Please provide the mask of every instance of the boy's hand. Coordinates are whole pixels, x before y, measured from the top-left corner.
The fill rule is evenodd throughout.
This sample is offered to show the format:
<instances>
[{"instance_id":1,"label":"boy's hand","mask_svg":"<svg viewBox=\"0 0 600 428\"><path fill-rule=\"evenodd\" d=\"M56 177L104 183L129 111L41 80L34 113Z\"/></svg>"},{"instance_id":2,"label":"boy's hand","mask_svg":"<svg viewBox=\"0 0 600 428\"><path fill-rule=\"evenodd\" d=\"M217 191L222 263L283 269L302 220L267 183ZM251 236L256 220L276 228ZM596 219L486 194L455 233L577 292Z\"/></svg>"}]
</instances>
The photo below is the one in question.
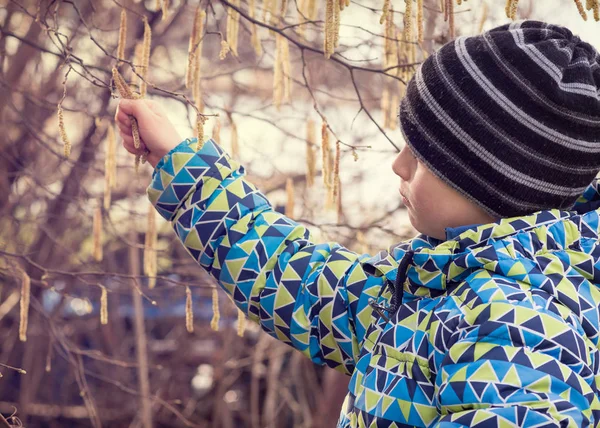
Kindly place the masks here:
<instances>
[{"instance_id":1,"label":"boy's hand","mask_svg":"<svg viewBox=\"0 0 600 428\"><path fill-rule=\"evenodd\" d=\"M121 99L117 108L115 116L115 120L119 128L125 149L129 152L133 154L139 155L143 154L146 148L149 152L147 156L147 160L154 168L162 157L182 141L180 136L168 118L162 106L152 100L142 99L135 100ZM138 123L141 145L139 149L135 149L132 132L131 122L128 116L134 116Z\"/></svg>"}]
</instances>

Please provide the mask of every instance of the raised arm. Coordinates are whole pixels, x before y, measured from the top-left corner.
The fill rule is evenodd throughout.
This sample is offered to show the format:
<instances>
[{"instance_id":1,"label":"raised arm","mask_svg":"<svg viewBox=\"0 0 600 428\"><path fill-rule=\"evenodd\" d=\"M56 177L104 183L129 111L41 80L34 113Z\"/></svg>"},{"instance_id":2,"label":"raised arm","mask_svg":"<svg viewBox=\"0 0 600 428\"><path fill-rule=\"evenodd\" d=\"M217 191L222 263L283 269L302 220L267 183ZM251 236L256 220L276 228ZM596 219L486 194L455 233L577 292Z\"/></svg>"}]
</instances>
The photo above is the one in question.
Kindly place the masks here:
<instances>
[{"instance_id":1,"label":"raised arm","mask_svg":"<svg viewBox=\"0 0 600 428\"><path fill-rule=\"evenodd\" d=\"M359 349L371 316L370 298L378 295L383 278L367 276L361 263L368 255L361 256L335 243L313 244L306 228L274 210L266 198L255 186L244 179L244 169L212 140L206 141L202 149L196 153L196 138L185 140L164 156L156 166L147 192L149 199L163 217L171 222L177 235L190 255L215 278L240 309L272 336L298 349L318 364L325 364L347 374L352 372L359 353Z\"/></svg>"}]
</instances>

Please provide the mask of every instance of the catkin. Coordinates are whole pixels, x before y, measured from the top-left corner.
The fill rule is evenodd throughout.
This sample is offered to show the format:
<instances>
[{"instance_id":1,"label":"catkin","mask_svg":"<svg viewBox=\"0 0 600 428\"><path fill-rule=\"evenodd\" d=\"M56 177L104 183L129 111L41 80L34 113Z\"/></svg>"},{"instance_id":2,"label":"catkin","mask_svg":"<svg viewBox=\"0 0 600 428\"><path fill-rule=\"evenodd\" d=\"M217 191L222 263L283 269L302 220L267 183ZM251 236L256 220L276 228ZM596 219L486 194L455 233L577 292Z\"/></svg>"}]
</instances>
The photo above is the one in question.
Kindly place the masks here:
<instances>
[{"instance_id":1,"label":"catkin","mask_svg":"<svg viewBox=\"0 0 600 428\"><path fill-rule=\"evenodd\" d=\"M508 18L511 18L511 8L513 1L514 0L506 0L505 9L505 13Z\"/></svg>"},{"instance_id":2,"label":"catkin","mask_svg":"<svg viewBox=\"0 0 600 428\"><path fill-rule=\"evenodd\" d=\"M99 262L103 260L102 234L102 209L99 203L94 212L93 221L93 248L92 250L94 259Z\"/></svg>"},{"instance_id":3,"label":"catkin","mask_svg":"<svg viewBox=\"0 0 600 428\"><path fill-rule=\"evenodd\" d=\"M380 19L379 23L382 24L386 21L386 17L388 13L390 4L390 0L384 0L382 15L380 18Z\"/></svg>"},{"instance_id":4,"label":"catkin","mask_svg":"<svg viewBox=\"0 0 600 428\"><path fill-rule=\"evenodd\" d=\"M119 72L117 68L113 67L112 72L113 80L121 97L125 99L138 99L139 96L133 92L129 86L125 81ZM127 117L130 119L134 144L134 147L137 149L141 147L141 143L138 124L136 119L132 114ZM136 154L134 164L136 172L138 172L139 163L141 156Z\"/></svg>"},{"instance_id":5,"label":"catkin","mask_svg":"<svg viewBox=\"0 0 600 428\"><path fill-rule=\"evenodd\" d=\"M517 11L519 7L519 0L512 0L512 2L510 6L510 19L514 20L517 19Z\"/></svg>"},{"instance_id":6,"label":"catkin","mask_svg":"<svg viewBox=\"0 0 600 428\"><path fill-rule=\"evenodd\" d=\"M334 0L327 0L326 6L325 29L325 33L323 50L326 58L329 59L331 55L334 51L334 36L333 36L335 20L334 19L334 4L338 1Z\"/></svg>"},{"instance_id":7,"label":"catkin","mask_svg":"<svg viewBox=\"0 0 600 428\"><path fill-rule=\"evenodd\" d=\"M227 9L227 22L226 26L227 36L226 38L232 53L236 58L238 55L238 44L239 22L239 14L231 7ZM231 0L231 4L238 7L240 6L240 0Z\"/></svg>"},{"instance_id":8,"label":"catkin","mask_svg":"<svg viewBox=\"0 0 600 428\"><path fill-rule=\"evenodd\" d=\"M329 166L329 159L330 155L329 150L329 138L327 126L327 123L323 120L321 132L322 142L321 146L322 152L322 170L323 180L326 188L328 189L330 186L329 173L330 175Z\"/></svg>"},{"instance_id":9,"label":"catkin","mask_svg":"<svg viewBox=\"0 0 600 428\"><path fill-rule=\"evenodd\" d=\"M294 189L293 182L292 178L288 177L286 181L286 197L285 216L293 218L295 200L294 202Z\"/></svg>"},{"instance_id":10,"label":"catkin","mask_svg":"<svg viewBox=\"0 0 600 428\"><path fill-rule=\"evenodd\" d=\"M405 11L403 25L404 23L404 32L403 36L405 41L408 42L412 41L412 6L413 0L405 0Z\"/></svg>"},{"instance_id":11,"label":"catkin","mask_svg":"<svg viewBox=\"0 0 600 428\"><path fill-rule=\"evenodd\" d=\"M246 327L246 317L244 313L241 309L238 308L237 329L237 333L239 337L243 337Z\"/></svg>"},{"instance_id":12,"label":"catkin","mask_svg":"<svg viewBox=\"0 0 600 428\"><path fill-rule=\"evenodd\" d=\"M220 60L224 60L226 57L230 49L229 45L226 40L222 40L221 43L221 49L219 55Z\"/></svg>"},{"instance_id":13,"label":"catkin","mask_svg":"<svg viewBox=\"0 0 600 428\"><path fill-rule=\"evenodd\" d=\"M23 342L27 341L28 314L29 307L30 303L30 277L24 269L19 268L21 275L21 285L20 308L19 340Z\"/></svg>"},{"instance_id":14,"label":"catkin","mask_svg":"<svg viewBox=\"0 0 600 428\"><path fill-rule=\"evenodd\" d=\"M147 86L146 79L148 78L149 64L151 49L151 44L152 32L147 17L144 16L144 34L143 39L142 62L142 71L140 74L142 75L143 79L140 86L140 96L143 97L146 95L147 90Z\"/></svg>"},{"instance_id":15,"label":"catkin","mask_svg":"<svg viewBox=\"0 0 600 428\"><path fill-rule=\"evenodd\" d=\"M127 29L127 17L126 10L122 7L120 18L120 25L118 42L117 53L117 57L121 60L125 58L125 48Z\"/></svg>"},{"instance_id":16,"label":"catkin","mask_svg":"<svg viewBox=\"0 0 600 428\"><path fill-rule=\"evenodd\" d=\"M188 66L186 72L186 88L192 87L195 67L199 66L202 48L202 37L204 21L206 15L205 11L201 10L200 6L198 6L195 13L192 30L189 41L188 52Z\"/></svg>"},{"instance_id":17,"label":"catkin","mask_svg":"<svg viewBox=\"0 0 600 428\"><path fill-rule=\"evenodd\" d=\"M449 32L449 37L450 39L454 39L455 35L454 14L454 4L453 0L449 0L448 3L448 10ZM514 1L515 6L518 0Z\"/></svg>"},{"instance_id":18,"label":"catkin","mask_svg":"<svg viewBox=\"0 0 600 428\"><path fill-rule=\"evenodd\" d=\"M157 263L157 255L156 250L157 238L156 215L156 211L151 205L148 210L147 219L147 225L145 237L145 241L143 258L144 266L144 273L148 278L150 290L154 288L156 283Z\"/></svg>"},{"instance_id":19,"label":"catkin","mask_svg":"<svg viewBox=\"0 0 600 428\"><path fill-rule=\"evenodd\" d=\"M197 151L201 150L204 144L204 124L207 119L206 117L199 113L198 113L197 117L196 126L195 128L197 141L196 150Z\"/></svg>"},{"instance_id":20,"label":"catkin","mask_svg":"<svg viewBox=\"0 0 600 428\"><path fill-rule=\"evenodd\" d=\"M106 287L102 286L101 290L100 307L101 305L100 316L100 321L102 325L104 325L108 324L108 308L107 291Z\"/></svg>"},{"instance_id":21,"label":"catkin","mask_svg":"<svg viewBox=\"0 0 600 428\"><path fill-rule=\"evenodd\" d=\"M212 302L213 316L210 323L210 326L213 331L218 331L219 329L219 324L220 316L218 296L217 290L215 287L212 291Z\"/></svg>"},{"instance_id":22,"label":"catkin","mask_svg":"<svg viewBox=\"0 0 600 428\"><path fill-rule=\"evenodd\" d=\"M600 0L594 0L593 7L594 20L599 23L600 19Z\"/></svg>"},{"instance_id":23,"label":"catkin","mask_svg":"<svg viewBox=\"0 0 600 428\"><path fill-rule=\"evenodd\" d=\"M340 13L341 11L340 2L341 1L338 0L334 1L334 31L333 35L334 41L334 48L338 47L339 45L340 20Z\"/></svg>"},{"instance_id":24,"label":"catkin","mask_svg":"<svg viewBox=\"0 0 600 428\"><path fill-rule=\"evenodd\" d=\"M261 56L263 52L262 47L258 33L258 28L256 24L252 22L251 27L251 43L257 56ZM255 19L255 0L250 0L249 9L249 14L250 18ZM298 27L302 29L302 26Z\"/></svg>"},{"instance_id":25,"label":"catkin","mask_svg":"<svg viewBox=\"0 0 600 428\"><path fill-rule=\"evenodd\" d=\"M581 2L581 0L575 0L575 3L577 7L579 13L585 22L586 20L587 22L587 14Z\"/></svg>"},{"instance_id":26,"label":"catkin","mask_svg":"<svg viewBox=\"0 0 600 428\"><path fill-rule=\"evenodd\" d=\"M62 105L60 103L58 106L58 112L59 132L62 140L64 144L64 155L67 159L70 155L71 149L71 144L65 129Z\"/></svg>"},{"instance_id":27,"label":"catkin","mask_svg":"<svg viewBox=\"0 0 600 428\"><path fill-rule=\"evenodd\" d=\"M339 174L340 152L340 141L336 141L336 146L335 159L333 167L333 185L332 196L334 201L337 201L339 194L339 189L340 181Z\"/></svg>"},{"instance_id":28,"label":"catkin","mask_svg":"<svg viewBox=\"0 0 600 428\"><path fill-rule=\"evenodd\" d=\"M194 329L194 324L193 306L193 302L191 290L189 286L186 286L186 329L189 333L193 333Z\"/></svg>"},{"instance_id":29,"label":"catkin","mask_svg":"<svg viewBox=\"0 0 600 428\"><path fill-rule=\"evenodd\" d=\"M114 183L116 178L115 165L116 167L116 140L114 130L111 124L109 125L107 131L107 139L105 147L105 176L104 199L104 207L106 211L110 208L111 198L111 189L115 187Z\"/></svg>"},{"instance_id":30,"label":"catkin","mask_svg":"<svg viewBox=\"0 0 600 428\"><path fill-rule=\"evenodd\" d=\"M316 159L315 150L314 151L315 143L315 124L313 120L309 119L307 123L307 133L306 156L306 164L307 168L306 175L306 179L307 187L311 187L314 185Z\"/></svg>"},{"instance_id":31,"label":"catkin","mask_svg":"<svg viewBox=\"0 0 600 428\"><path fill-rule=\"evenodd\" d=\"M166 20L167 16L168 16L169 0L161 0L161 2L162 8L161 6L162 14L162 21Z\"/></svg>"},{"instance_id":32,"label":"catkin","mask_svg":"<svg viewBox=\"0 0 600 428\"><path fill-rule=\"evenodd\" d=\"M338 188L337 209L337 223L341 225L344 221L344 217L342 201L342 189L341 182L338 182Z\"/></svg>"},{"instance_id":33,"label":"catkin","mask_svg":"<svg viewBox=\"0 0 600 428\"><path fill-rule=\"evenodd\" d=\"M424 11L423 0L417 0L417 38L418 42L423 42L424 26L424 21L423 23L424 17Z\"/></svg>"},{"instance_id":34,"label":"catkin","mask_svg":"<svg viewBox=\"0 0 600 428\"><path fill-rule=\"evenodd\" d=\"M289 47L288 40L283 36L277 33L276 38L276 54L274 66L273 79L273 102L277 109L279 110L282 103L288 103L291 99L291 69L289 55Z\"/></svg>"},{"instance_id":35,"label":"catkin","mask_svg":"<svg viewBox=\"0 0 600 428\"><path fill-rule=\"evenodd\" d=\"M212 131L212 138L216 143L220 144L220 135L221 123L219 118L216 118L215 124Z\"/></svg>"},{"instance_id":36,"label":"catkin","mask_svg":"<svg viewBox=\"0 0 600 428\"><path fill-rule=\"evenodd\" d=\"M239 160L239 148L238 133L236 124L232 121L231 122L231 157L234 159Z\"/></svg>"}]
</instances>

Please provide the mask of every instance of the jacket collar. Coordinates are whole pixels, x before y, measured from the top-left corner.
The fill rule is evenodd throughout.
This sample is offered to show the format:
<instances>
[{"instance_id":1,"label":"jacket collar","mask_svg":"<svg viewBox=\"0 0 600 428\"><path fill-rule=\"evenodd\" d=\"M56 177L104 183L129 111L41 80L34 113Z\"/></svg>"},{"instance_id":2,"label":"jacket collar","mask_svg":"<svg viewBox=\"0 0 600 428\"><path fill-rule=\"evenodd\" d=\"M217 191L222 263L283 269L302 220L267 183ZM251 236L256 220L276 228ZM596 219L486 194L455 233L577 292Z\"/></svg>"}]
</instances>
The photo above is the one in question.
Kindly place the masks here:
<instances>
[{"instance_id":1,"label":"jacket collar","mask_svg":"<svg viewBox=\"0 0 600 428\"><path fill-rule=\"evenodd\" d=\"M364 261L363 266L367 273L374 276L385 276L389 281L395 282L399 262L408 251L414 252L411 265L407 268L407 276L412 287L425 287L429 289L444 290L449 280L459 280L462 273L473 267L484 266L490 268L504 257L515 258L513 246L515 240L535 240L542 248L555 249L574 245L573 239L578 240L582 233L598 238L598 228L600 209L600 181L595 179L576 202L571 210L542 210L529 215L501 219L496 222L479 225L473 225L450 232L447 236L453 238L443 241L424 235L419 235L411 240L399 244Z\"/></svg>"}]
</instances>

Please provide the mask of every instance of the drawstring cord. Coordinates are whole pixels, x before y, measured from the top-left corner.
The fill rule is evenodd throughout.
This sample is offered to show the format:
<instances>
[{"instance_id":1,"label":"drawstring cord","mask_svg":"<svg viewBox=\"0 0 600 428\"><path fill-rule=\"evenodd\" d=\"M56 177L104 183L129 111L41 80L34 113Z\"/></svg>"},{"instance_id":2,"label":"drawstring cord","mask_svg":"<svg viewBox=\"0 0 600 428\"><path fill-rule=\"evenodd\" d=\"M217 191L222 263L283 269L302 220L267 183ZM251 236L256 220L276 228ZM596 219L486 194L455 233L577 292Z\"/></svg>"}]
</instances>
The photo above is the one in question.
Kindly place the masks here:
<instances>
[{"instance_id":1,"label":"drawstring cord","mask_svg":"<svg viewBox=\"0 0 600 428\"><path fill-rule=\"evenodd\" d=\"M404 292L403 285L406 279L407 271L410 263L412 263L414 251L408 251L402 259L398 268L395 282L387 281L387 283L392 289L392 295L390 305L386 307L386 306L378 304L372 299L369 303L372 308L387 322L389 322L389 317L383 313L387 312L391 315L396 312L402 303L403 295Z\"/></svg>"}]
</instances>

